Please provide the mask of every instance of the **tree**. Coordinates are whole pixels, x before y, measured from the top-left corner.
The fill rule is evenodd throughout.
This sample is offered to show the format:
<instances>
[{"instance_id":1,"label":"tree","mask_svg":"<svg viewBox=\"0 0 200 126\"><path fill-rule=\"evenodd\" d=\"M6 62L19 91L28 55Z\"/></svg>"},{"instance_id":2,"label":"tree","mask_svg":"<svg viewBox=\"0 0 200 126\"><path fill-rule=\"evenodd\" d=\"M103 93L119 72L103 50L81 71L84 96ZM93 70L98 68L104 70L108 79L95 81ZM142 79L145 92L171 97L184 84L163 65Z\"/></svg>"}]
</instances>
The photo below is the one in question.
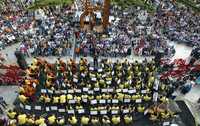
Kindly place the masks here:
<instances>
[{"instance_id":1,"label":"tree","mask_svg":"<svg viewBox=\"0 0 200 126\"><path fill-rule=\"evenodd\" d=\"M152 5L149 1L150 0L125 0L127 1L123 0L112 0L112 3L116 5L123 7L121 8L126 8L130 6L138 6L146 10L151 13L154 12L155 12L156 8L156 7Z\"/></svg>"},{"instance_id":2,"label":"tree","mask_svg":"<svg viewBox=\"0 0 200 126\"><path fill-rule=\"evenodd\" d=\"M192 10L196 12L200 12L200 8L196 2L194 1L196 0L174 0L175 3L180 3L186 6L187 7L191 8Z\"/></svg>"},{"instance_id":3,"label":"tree","mask_svg":"<svg viewBox=\"0 0 200 126\"><path fill-rule=\"evenodd\" d=\"M70 5L75 1L73 0L36 0L34 4L28 7L28 9L37 9L43 7L53 6L62 5Z\"/></svg>"},{"instance_id":4,"label":"tree","mask_svg":"<svg viewBox=\"0 0 200 126\"><path fill-rule=\"evenodd\" d=\"M5 4L5 0L0 0L0 12L4 10Z\"/></svg>"}]
</instances>

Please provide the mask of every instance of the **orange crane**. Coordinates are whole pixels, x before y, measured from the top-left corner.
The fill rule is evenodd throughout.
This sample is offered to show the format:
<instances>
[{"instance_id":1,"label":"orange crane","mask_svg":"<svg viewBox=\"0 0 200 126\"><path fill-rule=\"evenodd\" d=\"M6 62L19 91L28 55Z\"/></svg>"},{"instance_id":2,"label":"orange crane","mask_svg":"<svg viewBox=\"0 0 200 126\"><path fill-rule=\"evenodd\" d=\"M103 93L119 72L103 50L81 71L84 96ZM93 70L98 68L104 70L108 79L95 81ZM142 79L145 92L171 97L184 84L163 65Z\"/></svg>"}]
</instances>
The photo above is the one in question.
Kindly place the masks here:
<instances>
[{"instance_id":1,"label":"orange crane","mask_svg":"<svg viewBox=\"0 0 200 126\"><path fill-rule=\"evenodd\" d=\"M86 18L84 17L89 16L89 23L91 27L91 28L96 25L96 20L95 13L93 12L97 11L101 11L103 16L102 19L102 23L103 29L106 29L109 23L109 16L110 12L109 14L110 10L109 11L110 4L110 0L104 0L104 1L103 5L92 5L90 1L91 0L82 0L82 2L84 6L84 10L80 17L80 24L81 28L84 28L85 24L84 25L85 19Z\"/></svg>"}]
</instances>

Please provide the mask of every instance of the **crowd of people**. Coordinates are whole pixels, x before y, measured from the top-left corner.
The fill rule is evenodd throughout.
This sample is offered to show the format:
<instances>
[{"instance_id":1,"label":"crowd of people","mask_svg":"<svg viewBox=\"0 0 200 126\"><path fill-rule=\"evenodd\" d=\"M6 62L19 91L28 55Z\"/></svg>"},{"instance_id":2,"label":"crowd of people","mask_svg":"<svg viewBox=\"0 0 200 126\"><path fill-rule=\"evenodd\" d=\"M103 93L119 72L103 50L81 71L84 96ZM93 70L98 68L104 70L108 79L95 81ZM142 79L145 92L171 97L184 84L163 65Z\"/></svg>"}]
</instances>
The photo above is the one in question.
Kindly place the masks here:
<instances>
[{"instance_id":1,"label":"crowd of people","mask_svg":"<svg viewBox=\"0 0 200 126\"><path fill-rule=\"evenodd\" d=\"M186 7L178 7L171 1L156 1L152 3L157 6L157 10L156 14L152 15L139 8L130 8L123 13L116 7L112 7L111 15L114 15L115 18L108 30L109 35L105 38L100 35L95 35L93 40L88 39L87 34L79 30L80 38L77 43L75 52L79 55L91 55L96 50L100 56L129 56L132 51L137 55L146 55L144 56L153 55L158 50L163 51L168 56L173 56L174 52L174 47L169 44L169 41L182 42L189 43L189 45L193 45L198 44L199 40L198 20L199 18L196 14ZM0 49L3 49L7 45L14 43L21 42L20 50L26 55L45 56L63 56L72 54L72 43L73 31L72 24L73 15L69 15L70 8L62 8L58 14L56 9L49 8L42 11L43 15L37 19L37 14L30 11L25 11L21 8L29 5L33 1L29 1L18 7L13 5L14 3L10 1L10 6L7 10L15 10L10 8L17 8L18 13L8 13L11 11L5 11L1 16L0 20L1 30L0 28L1 34ZM36 15L36 19L32 18ZM94 43L97 43L94 48Z\"/></svg>"},{"instance_id":2,"label":"crowd of people","mask_svg":"<svg viewBox=\"0 0 200 126\"><path fill-rule=\"evenodd\" d=\"M30 56L31 54L35 56L62 56L71 55L73 50L72 45L74 32L74 28L72 28L74 22L73 18L74 14L70 13L71 9L68 7L58 10L52 7L48 7L42 10L36 10L35 12L22 10L19 11L15 17L13 13L6 13L2 20L4 20L1 27L3 32L2 35L3 38L0 43L2 49L6 43L10 43L19 42L21 43L19 50L26 55ZM112 7L111 13L114 17L114 19L111 26L109 26L108 31L109 36L99 35L98 33L94 35L93 39L88 38L87 33L84 31L78 30L79 37L77 41L76 49L75 51L77 55L90 55L96 50L100 56L121 56L125 57L130 55L132 51L137 55L153 55L155 51L159 50L163 50L167 56L174 55L174 48L169 45L155 25L156 24L156 20L148 14L144 12L140 9L129 9L126 13L122 13L118 7ZM145 13L141 16L140 13ZM4 18L9 16L9 19ZM139 17L143 17L145 19L139 18Z\"/></svg>"},{"instance_id":3,"label":"crowd of people","mask_svg":"<svg viewBox=\"0 0 200 126\"><path fill-rule=\"evenodd\" d=\"M76 46L76 47L75 51L78 56L80 55L83 56L88 56L86 55L92 56L96 53L99 55L97 56L110 57L126 57L131 55L131 52L132 48L131 43L128 37L126 34L118 32L118 34L114 36L115 35L112 35L109 37L105 35L97 35L85 34L81 34L81 35ZM115 33L113 32L112 32L113 34Z\"/></svg>"},{"instance_id":4,"label":"crowd of people","mask_svg":"<svg viewBox=\"0 0 200 126\"><path fill-rule=\"evenodd\" d=\"M59 58L54 65L40 59L34 59L34 61L27 70L27 76L22 84L20 88L18 97L20 109L9 110L8 115L10 119L10 123L23 125L27 123L31 125L63 125L67 124L76 125L80 124L85 125L91 124L94 125L108 125L112 124L117 125L134 124L134 120L137 120L138 115L144 118L147 118L153 122L168 120L174 117L174 112L167 108L169 101L167 97L169 87L163 83L159 84L159 82L156 78L156 69L155 64L152 60L151 62L144 61L144 63L131 63L126 60L124 61L117 61L113 63L107 59L100 61L98 66L94 66L85 59L80 59L79 63L77 63L71 59L66 63ZM43 116L43 111L46 111L47 115ZM156 101L157 105L154 104Z\"/></svg>"},{"instance_id":5,"label":"crowd of people","mask_svg":"<svg viewBox=\"0 0 200 126\"><path fill-rule=\"evenodd\" d=\"M36 56L64 56L71 55L72 53L72 41L73 29L71 26L71 22L73 18L72 16L69 8L64 8L66 9L61 10L61 12L53 11L49 11L52 9L41 10L37 12L39 13L43 13L45 14L40 14L36 20L30 20L31 25L26 33L26 35L25 40L21 43L20 48L21 51L26 54Z\"/></svg>"}]
</instances>

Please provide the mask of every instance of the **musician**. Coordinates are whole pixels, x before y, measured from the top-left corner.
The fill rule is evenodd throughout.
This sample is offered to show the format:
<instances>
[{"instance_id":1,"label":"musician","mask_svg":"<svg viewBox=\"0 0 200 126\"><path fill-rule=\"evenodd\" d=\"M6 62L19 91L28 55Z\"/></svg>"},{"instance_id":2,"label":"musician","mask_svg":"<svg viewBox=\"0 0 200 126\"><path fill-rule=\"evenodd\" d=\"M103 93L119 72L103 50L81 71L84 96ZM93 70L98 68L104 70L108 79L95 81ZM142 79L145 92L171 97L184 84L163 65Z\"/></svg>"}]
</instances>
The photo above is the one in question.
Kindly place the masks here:
<instances>
[{"instance_id":1,"label":"musician","mask_svg":"<svg viewBox=\"0 0 200 126\"><path fill-rule=\"evenodd\" d=\"M48 117L48 123L51 125L55 124L56 120L56 119L55 115L52 115Z\"/></svg>"},{"instance_id":2,"label":"musician","mask_svg":"<svg viewBox=\"0 0 200 126\"><path fill-rule=\"evenodd\" d=\"M39 126L42 125L46 125L45 120L45 118L44 118L41 116L35 120L35 125Z\"/></svg>"},{"instance_id":3,"label":"musician","mask_svg":"<svg viewBox=\"0 0 200 126\"><path fill-rule=\"evenodd\" d=\"M63 117L59 117L56 121L58 125L64 125L65 123L65 118Z\"/></svg>"},{"instance_id":4,"label":"musician","mask_svg":"<svg viewBox=\"0 0 200 126\"><path fill-rule=\"evenodd\" d=\"M106 125L109 125L111 122L108 116L104 115L102 119L102 123Z\"/></svg>"},{"instance_id":5,"label":"musician","mask_svg":"<svg viewBox=\"0 0 200 126\"><path fill-rule=\"evenodd\" d=\"M29 126L33 126L35 123L35 119L34 114L32 117L30 114L27 118L27 123Z\"/></svg>"},{"instance_id":6,"label":"musician","mask_svg":"<svg viewBox=\"0 0 200 126\"><path fill-rule=\"evenodd\" d=\"M17 117L18 123L19 125L23 125L26 124L27 120L27 115L25 114L19 114Z\"/></svg>"},{"instance_id":7,"label":"musician","mask_svg":"<svg viewBox=\"0 0 200 126\"><path fill-rule=\"evenodd\" d=\"M143 113L145 109L145 107L140 104L139 105L137 108L137 109L139 113Z\"/></svg>"},{"instance_id":8,"label":"musician","mask_svg":"<svg viewBox=\"0 0 200 126\"><path fill-rule=\"evenodd\" d=\"M59 102L60 97L54 96L53 99L53 104L58 104Z\"/></svg>"},{"instance_id":9,"label":"musician","mask_svg":"<svg viewBox=\"0 0 200 126\"><path fill-rule=\"evenodd\" d=\"M133 122L133 117L129 115L125 115L124 118L124 120L125 124L129 124Z\"/></svg>"},{"instance_id":10,"label":"musician","mask_svg":"<svg viewBox=\"0 0 200 126\"><path fill-rule=\"evenodd\" d=\"M60 99L60 103L63 104L67 103L66 102L66 95L61 95L59 99Z\"/></svg>"},{"instance_id":11,"label":"musician","mask_svg":"<svg viewBox=\"0 0 200 126\"><path fill-rule=\"evenodd\" d=\"M76 117L75 116L71 116L73 117L68 118L68 122L69 121L71 125L76 125L78 121Z\"/></svg>"},{"instance_id":12,"label":"musician","mask_svg":"<svg viewBox=\"0 0 200 126\"><path fill-rule=\"evenodd\" d=\"M112 117L112 123L115 125L119 124L121 120L120 117L121 116L115 115L113 116Z\"/></svg>"},{"instance_id":13,"label":"musician","mask_svg":"<svg viewBox=\"0 0 200 126\"><path fill-rule=\"evenodd\" d=\"M18 96L19 100L23 103L27 102L28 99L29 98L22 94Z\"/></svg>"},{"instance_id":14,"label":"musician","mask_svg":"<svg viewBox=\"0 0 200 126\"><path fill-rule=\"evenodd\" d=\"M10 119L15 119L17 114L15 111L9 110L8 110L7 114Z\"/></svg>"},{"instance_id":15,"label":"musician","mask_svg":"<svg viewBox=\"0 0 200 126\"><path fill-rule=\"evenodd\" d=\"M84 125L88 125L89 124L89 120L90 120L88 117L84 116L82 117L81 118L81 124Z\"/></svg>"},{"instance_id":16,"label":"musician","mask_svg":"<svg viewBox=\"0 0 200 126\"><path fill-rule=\"evenodd\" d=\"M99 123L99 118L98 117L94 117L94 115L91 119L91 123L94 125L98 125Z\"/></svg>"}]
</instances>

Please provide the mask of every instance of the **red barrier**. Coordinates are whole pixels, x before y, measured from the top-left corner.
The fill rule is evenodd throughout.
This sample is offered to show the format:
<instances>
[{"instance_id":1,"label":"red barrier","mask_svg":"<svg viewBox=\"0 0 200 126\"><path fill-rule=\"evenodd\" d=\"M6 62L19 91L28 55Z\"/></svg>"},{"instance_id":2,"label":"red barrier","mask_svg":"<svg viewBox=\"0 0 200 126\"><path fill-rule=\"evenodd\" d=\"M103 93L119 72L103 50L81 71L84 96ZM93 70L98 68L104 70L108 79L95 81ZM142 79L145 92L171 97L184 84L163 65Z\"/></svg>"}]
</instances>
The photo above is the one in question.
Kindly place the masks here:
<instances>
[{"instance_id":1,"label":"red barrier","mask_svg":"<svg viewBox=\"0 0 200 126\"><path fill-rule=\"evenodd\" d=\"M21 81L22 83L24 71L17 66L13 65L1 65L1 66L0 70L1 69L5 71L5 73L1 73L0 78L0 84L5 85L16 85L20 84Z\"/></svg>"}]
</instances>

